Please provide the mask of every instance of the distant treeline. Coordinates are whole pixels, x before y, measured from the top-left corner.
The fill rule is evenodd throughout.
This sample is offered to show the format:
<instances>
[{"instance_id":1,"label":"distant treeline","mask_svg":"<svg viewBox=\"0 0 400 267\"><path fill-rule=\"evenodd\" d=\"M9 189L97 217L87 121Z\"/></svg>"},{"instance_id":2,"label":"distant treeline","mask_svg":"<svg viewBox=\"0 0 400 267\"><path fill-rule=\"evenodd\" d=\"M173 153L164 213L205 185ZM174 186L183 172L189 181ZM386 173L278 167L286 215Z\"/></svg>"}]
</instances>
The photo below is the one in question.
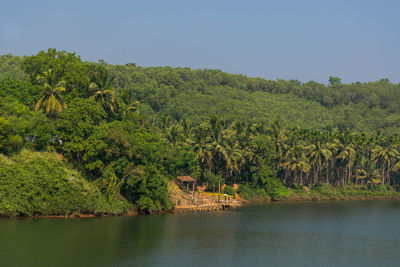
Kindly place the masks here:
<instances>
[{"instance_id":1,"label":"distant treeline","mask_svg":"<svg viewBox=\"0 0 400 267\"><path fill-rule=\"evenodd\" d=\"M391 84L388 79L365 83L356 82L351 84L342 84L340 78L330 76L328 85L312 81L305 83L295 80L269 80L225 73L219 70L192 70L188 68L154 67L146 68L136 66L133 62L125 65L111 65L100 60L100 64L109 70L112 77L111 84L115 90L126 102L140 101L141 113L145 116L159 121L162 117L169 116L178 121L184 118L188 118L197 123L213 114L217 114L227 120L232 121L239 118L259 122L271 122L278 119L284 127L297 127L313 129L326 129L337 128L341 130L351 129L351 131L370 132L379 130L389 133L396 133L400 128L400 84ZM0 57L0 77L10 76L15 79L35 79L36 71L31 75L26 75L20 66L23 58L8 55ZM89 81L80 81L80 87L84 86Z\"/></svg>"}]
</instances>

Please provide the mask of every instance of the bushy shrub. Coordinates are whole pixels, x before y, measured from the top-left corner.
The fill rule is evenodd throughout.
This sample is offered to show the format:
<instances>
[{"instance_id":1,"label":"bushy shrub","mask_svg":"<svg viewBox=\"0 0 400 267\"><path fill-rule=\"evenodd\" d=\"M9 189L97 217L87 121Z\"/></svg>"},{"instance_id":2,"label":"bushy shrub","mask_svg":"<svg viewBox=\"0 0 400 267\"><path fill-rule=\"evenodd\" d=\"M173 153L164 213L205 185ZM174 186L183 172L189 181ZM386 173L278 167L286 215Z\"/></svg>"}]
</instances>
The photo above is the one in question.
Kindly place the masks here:
<instances>
[{"instance_id":1,"label":"bushy shrub","mask_svg":"<svg viewBox=\"0 0 400 267\"><path fill-rule=\"evenodd\" d=\"M259 188L255 188L247 184L240 184L238 188L237 192L241 198L248 200L251 200L257 198L262 198L264 199L268 197L264 189Z\"/></svg>"},{"instance_id":2,"label":"bushy shrub","mask_svg":"<svg viewBox=\"0 0 400 267\"><path fill-rule=\"evenodd\" d=\"M0 154L0 216L35 215L64 215L80 213L105 213L118 214L128 211L130 205L124 200L120 199L116 199L112 202L108 201L101 193L98 188L81 177L79 173L70 169L53 153L42 153L23 150L18 154L9 158Z\"/></svg>"},{"instance_id":3,"label":"bushy shrub","mask_svg":"<svg viewBox=\"0 0 400 267\"><path fill-rule=\"evenodd\" d=\"M267 167L264 166L259 173L254 176L256 184L261 188L264 188L265 192L274 200L277 200L282 197L289 194L288 190L276 176L276 172L273 171Z\"/></svg>"},{"instance_id":4,"label":"bushy shrub","mask_svg":"<svg viewBox=\"0 0 400 267\"><path fill-rule=\"evenodd\" d=\"M130 175L127 180L126 184L122 190L122 194L132 203L136 206L139 212L151 214L152 213L157 213L163 211L167 211L172 210L173 206L168 192L167 183L165 179L154 166L147 166L143 174Z\"/></svg>"},{"instance_id":5,"label":"bushy shrub","mask_svg":"<svg viewBox=\"0 0 400 267\"><path fill-rule=\"evenodd\" d=\"M274 200L278 200L280 198L289 194L289 193L288 189L284 186L278 178L272 178L270 177L266 179L265 188L266 193Z\"/></svg>"},{"instance_id":6,"label":"bushy shrub","mask_svg":"<svg viewBox=\"0 0 400 267\"><path fill-rule=\"evenodd\" d=\"M229 186L225 186L223 190L223 193L231 196L235 196L236 193L234 189L232 188L234 187Z\"/></svg>"}]
</instances>

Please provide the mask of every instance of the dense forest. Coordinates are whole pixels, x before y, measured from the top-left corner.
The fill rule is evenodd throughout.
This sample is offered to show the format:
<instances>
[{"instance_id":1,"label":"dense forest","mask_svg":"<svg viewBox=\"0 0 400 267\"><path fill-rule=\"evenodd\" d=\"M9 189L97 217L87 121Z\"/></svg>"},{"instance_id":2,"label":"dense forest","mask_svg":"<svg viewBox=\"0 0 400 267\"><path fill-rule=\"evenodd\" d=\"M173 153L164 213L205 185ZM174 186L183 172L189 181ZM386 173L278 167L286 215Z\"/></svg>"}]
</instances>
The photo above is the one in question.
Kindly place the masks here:
<instances>
[{"instance_id":1,"label":"dense forest","mask_svg":"<svg viewBox=\"0 0 400 267\"><path fill-rule=\"evenodd\" d=\"M136 66L133 62L125 65L110 65L101 60L98 65L104 66L110 73L111 79L110 84L116 93L127 103L140 102L141 114L147 118L159 122L164 118L168 116L175 120L179 121L185 118L197 123L208 118L213 114L217 114L222 118L231 122L238 119L250 120L256 122L271 123L277 119L284 128L335 129L369 133L379 131L391 134L398 132L400 125L400 84L394 84L385 78L375 82L362 83L342 84L340 78L330 76L326 85L312 81L305 83L295 80L269 80L225 73L219 70L192 70L188 68L181 68L161 67L147 68ZM10 55L0 56L0 78L8 77L17 80L33 81L38 73L28 74L21 65L24 58ZM80 81L80 86L84 86L85 81Z\"/></svg>"},{"instance_id":2,"label":"dense forest","mask_svg":"<svg viewBox=\"0 0 400 267\"><path fill-rule=\"evenodd\" d=\"M139 67L132 63L124 65L110 65L101 60L97 63L83 62L77 54L49 49L32 56L20 57L10 55L0 56L0 215L66 214L75 212L121 214L133 208L148 213L171 210L174 206L169 197L167 182L179 175L191 175L214 190L218 184L240 184L238 191L241 196L248 196L255 192L277 199L288 192L288 187L294 190L304 186L315 187L328 184L339 187L357 185L368 190L398 190L400 179L398 172L400 168L400 84L394 84L385 79L376 82L344 84L336 77L329 77L329 84L279 80L274 81L224 73L218 70L161 67L149 68Z\"/></svg>"}]
</instances>

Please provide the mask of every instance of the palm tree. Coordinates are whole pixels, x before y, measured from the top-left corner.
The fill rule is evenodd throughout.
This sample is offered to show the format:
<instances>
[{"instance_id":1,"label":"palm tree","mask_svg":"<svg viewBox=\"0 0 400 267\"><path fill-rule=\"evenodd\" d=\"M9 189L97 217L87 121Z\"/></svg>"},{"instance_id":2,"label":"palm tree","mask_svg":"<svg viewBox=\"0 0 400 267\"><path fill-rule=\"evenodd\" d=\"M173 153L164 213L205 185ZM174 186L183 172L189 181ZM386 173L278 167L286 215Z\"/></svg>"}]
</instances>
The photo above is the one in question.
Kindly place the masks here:
<instances>
[{"instance_id":1,"label":"palm tree","mask_svg":"<svg viewBox=\"0 0 400 267\"><path fill-rule=\"evenodd\" d=\"M50 69L47 71L43 72L43 74L37 76L37 80L39 84L41 84L44 88L43 95L35 105L35 110L44 109L48 115L58 115L62 110L67 108L67 106L63 99L61 95L66 89L66 82L63 80L58 80L56 73Z\"/></svg>"},{"instance_id":2,"label":"palm tree","mask_svg":"<svg viewBox=\"0 0 400 267\"><path fill-rule=\"evenodd\" d=\"M169 129L172 123L172 120L170 116L166 116L162 118L161 127L161 129L165 132Z\"/></svg>"},{"instance_id":3,"label":"palm tree","mask_svg":"<svg viewBox=\"0 0 400 267\"><path fill-rule=\"evenodd\" d=\"M193 149L195 153L197 159L199 163L204 169L208 169L210 172L212 168L213 154L213 149L212 145L208 142L206 138L204 138L203 131L202 129L198 129L196 137L195 135L196 140L193 143Z\"/></svg>"},{"instance_id":4,"label":"palm tree","mask_svg":"<svg viewBox=\"0 0 400 267\"><path fill-rule=\"evenodd\" d=\"M182 127L183 133L184 138L186 143L189 144L193 143L192 138L193 136L192 129L193 131L191 121L187 118L183 118L180 123Z\"/></svg>"},{"instance_id":5,"label":"palm tree","mask_svg":"<svg viewBox=\"0 0 400 267\"><path fill-rule=\"evenodd\" d=\"M337 163L339 167L337 171L339 180L337 182L342 185L346 184L345 183L346 178L347 176L347 182L349 182L351 177L352 172L352 168L354 161L356 153L352 145L353 144L346 145L340 144L338 148L338 152L336 156Z\"/></svg>"},{"instance_id":6,"label":"palm tree","mask_svg":"<svg viewBox=\"0 0 400 267\"><path fill-rule=\"evenodd\" d=\"M358 169L357 170L357 174L356 172L357 179L361 179L363 181L368 185L375 185L381 182L381 174L380 174L378 169L376 169L372 161L367 159L362 162L362 168Z\"/></svg>"},{"instance_id":7,"label":"palm tree","mask_svg":"<svg viewBox=\"0 0 400 267\"><path fill-rule=\"evenodd\" d=\"M397 154L398 156L398 151L394 148L392 147L384 148L378 145L372 151L372 159L377 166L378 164L381 168L382 180L383 185L384 184L386 179L386 182L390 183L390 173L391 165L392 161L395 161Z\"/></svg>"},{"instance_id":8,"label":"palm tree","mask_svg":"<svg viewBox=\"0 0 400 267\"><path fill-rule=\"evenodd\" d=\"M240 172L242 166L245 162L245 159L240 148L238 143L235 140L234 143L228 144L226 147L227 158L226 163L225 169L226 171L226 177L224 178L228 179L228 177L232 177L236 183L236 179Z\"/></svg>"},{"instance_id":9,"label":"palm tree","mask_svg":"<svg viewBox=\"0 0 400 267\"><path fill-rule=\"evenodd\" d=\"M179 144L177 143L182 143L183 136L182 133L182 126L179 124L174 124L168 128L165 133L167 140L171 143L175 145Z\"/></svg>"},{"instance_id":10,"label":"palm tree","mask_svg":"<svg viewBox=\"0 0 400 267\"><path fill-rule=\"evenodd\" d=\"M321 169L327 165L332 156L332 152L325 146L327 145L321 145L320 141L317 141L315 145L312 145L308 147L309 151L310 151L308 156L312 165L314 174L313 183L314 184L318 183L318 182L321 177Z\"/></svg>"},{"instance_id":11,"label":"palm tree","mask_svg":"<svg viewBox=\"0 0 400 267\"><path fill-rule=\"evenodd\" d=\"M139 101L135 101L133 102L129 105L127 109L130 111L135 112L138 116L140 113L140 103Z\"/></svg>"},{"instance_id":12,"label":"palm tree","mask_svg":"<svg viewBox=\"0 0 400 267\"><path fill-rule=\"evenodd\" d=\"M91 98L101 102L100 103L105 107L108 108L114 113L114 106L115 100L114 91L112 90L111 83L114 77L110 77L109 73L106 68L102 67L96 67L90 74L92 81L89 86L89 89L96 90L94 94Z\"/></svg>"},{"instance_id":13,"label":"palm tree","mask_svg":"<svg viewBox=\"0 0 400 267\"><path fill-rule=\"evenodd\" d=\"M302 144L304 143L295 141L289 149L285 153L283 157L284 162L280 166L285 170L285 174L283 182L288 184L288 177L291 182L297 184L309 184L312 182L308 180L308 174L311 168L311 166L305 152L306 152L307 147ZM303 174L306 174L305 180L304 178Z\"/></svg>"},{"instance_id":14,"label":"palm tree","mask_svg":"<svg viewBox=\"0 0 400 267\"><path fill-rule=\"evenodd\" d=\"M288 149L288 145L285 143L288 141L288 137L283 132L279 132L277 136L275 136L275 140L276 152L278 162L278 166L279 168L283 159L287 149Z\"/></svg>"},{"instance_id":15,"label":"palm tree","mask_svg":"<svg viewBox=\"0 0 400 267\"><path fill-rule=\"evenodd\" d=\"M308 185L308 182L304 181L303 177L305 177L303 175L307 174L311 169L311 165L308 163L307 158L303 157L298 158L294 157L287 161L282 166L286 169L286 173L285 177L287 177L291 174L292 174L292 181L293 183L302 185L306 182ZM285 178L284 183L287 183L286 178Z\"/></svg>"},{"instance_id":16,"label":"palm tree","mask_svg":"<svg viewBox=\"0 0 400 267\"><path fill-rule=\"evenodd\" d=\"M329 180L333 178L333 173L335 170L335 160L334 155L336 155L339 145L339 141L336 139L334 139L329 142L325 144L326 149L328 149L331 153L330 159L327 159L327 160L324 167L325 169L325 183L329 183L331 181Z\"/></svg>"}]
</instances>

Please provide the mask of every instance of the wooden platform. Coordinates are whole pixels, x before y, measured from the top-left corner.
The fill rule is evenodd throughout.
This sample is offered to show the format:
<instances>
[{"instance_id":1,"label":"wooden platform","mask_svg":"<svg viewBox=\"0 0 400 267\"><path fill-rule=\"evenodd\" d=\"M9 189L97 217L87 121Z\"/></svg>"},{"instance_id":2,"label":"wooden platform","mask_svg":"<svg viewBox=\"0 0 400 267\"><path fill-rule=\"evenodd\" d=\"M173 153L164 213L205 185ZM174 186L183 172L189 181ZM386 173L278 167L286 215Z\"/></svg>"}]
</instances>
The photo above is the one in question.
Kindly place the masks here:
<instances>
[{"instance_id":1,"label":"wooden platform","mask_svg":"<svg viewBox=\"0 0 400 267\"><path fill-rule=\"evenodd\" d=\"M227 209L235 209L239 206L238 205L232 206L234 205L218 204L211 204L207 205L201 205L181 206L176 206L174 210L174 212L198 212L211 211L215 211Z\"/></svg>"}]
</instances>

